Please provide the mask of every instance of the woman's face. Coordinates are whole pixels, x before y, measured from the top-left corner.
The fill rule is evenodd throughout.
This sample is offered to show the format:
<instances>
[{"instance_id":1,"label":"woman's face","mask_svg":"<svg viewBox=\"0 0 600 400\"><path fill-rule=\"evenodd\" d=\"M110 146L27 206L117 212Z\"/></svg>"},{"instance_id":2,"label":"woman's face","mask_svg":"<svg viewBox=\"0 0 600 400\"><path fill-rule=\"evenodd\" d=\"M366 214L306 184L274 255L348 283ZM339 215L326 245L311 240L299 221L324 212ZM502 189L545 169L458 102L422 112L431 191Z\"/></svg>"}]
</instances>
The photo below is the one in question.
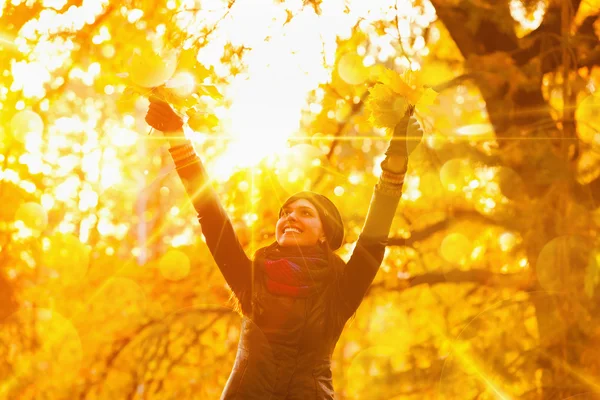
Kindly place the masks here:
<instances>
[{"instance_id":1,"label":"woman's face","mask_svg":"<svg viewBox=\"0 0 600 400\"><path fill-rule=\"evenodd\" d=\"M316 208L311 202L305 199L299 199L286 205L282 210L281 216L276 225L276 240L280 246L313 246L317 244L319 240L325 237L322 223Z\"/></svg>"}]
</instances>

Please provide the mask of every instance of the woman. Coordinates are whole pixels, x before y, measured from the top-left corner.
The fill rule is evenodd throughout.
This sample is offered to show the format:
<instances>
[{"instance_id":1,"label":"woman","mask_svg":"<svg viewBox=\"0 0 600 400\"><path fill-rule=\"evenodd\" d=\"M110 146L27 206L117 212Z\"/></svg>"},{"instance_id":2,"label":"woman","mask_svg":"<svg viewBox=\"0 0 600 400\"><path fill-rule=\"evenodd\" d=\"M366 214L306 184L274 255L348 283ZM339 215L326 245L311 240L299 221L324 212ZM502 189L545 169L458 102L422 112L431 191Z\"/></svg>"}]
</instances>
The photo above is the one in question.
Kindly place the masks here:
<instances>
[{"instance_id":1,"label":"woman","mask_svg":"<svg viewBox=\"0 0 600 400\"><path fill-rule=\"evenodd\" d=\"M183 138L182 120L167 103L152 98L146 120L150 126L165 133L171 144L170 151L181 179L195 207L207 245L230 288L243 316L242 328L235 362L221 399L321 400L334 398L331 368L331 356L345 323L355 312L378 270L383 258L389 230L399 201L408 158L404 136L422 134L421 128L409 110L396 128L391 142L382 165L383 172L373 194L365 223L348 264L334 253L343 243L344 232L342 219L335 205L324 196L313 192L300 192L287 199L281 207L275 233L276 242L257 251L253 260L248 258L239 242L230 220L210 185L202 164L189 142Z\"/></svg>"}]
</instances>

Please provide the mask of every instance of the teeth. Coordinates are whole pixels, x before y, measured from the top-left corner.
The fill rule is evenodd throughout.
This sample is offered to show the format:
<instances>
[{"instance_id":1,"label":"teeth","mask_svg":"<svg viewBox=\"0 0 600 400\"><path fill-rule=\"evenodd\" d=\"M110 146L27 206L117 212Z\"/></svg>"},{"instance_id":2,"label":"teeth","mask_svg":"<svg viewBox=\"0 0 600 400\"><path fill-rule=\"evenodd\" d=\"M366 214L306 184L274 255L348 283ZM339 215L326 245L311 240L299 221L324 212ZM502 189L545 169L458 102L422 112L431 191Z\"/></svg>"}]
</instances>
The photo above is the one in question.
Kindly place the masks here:
<instances>
[{"instance_id":1,"label":"teeth","mask_svg":"<svg viewBox=\"0 0 600 400\"><path fill-rule=\"evenodd\" d=\"M284 233L290 232L301 233L298 229L294 228L285 228L284 231Z\"/></svg>"}]
</instances>

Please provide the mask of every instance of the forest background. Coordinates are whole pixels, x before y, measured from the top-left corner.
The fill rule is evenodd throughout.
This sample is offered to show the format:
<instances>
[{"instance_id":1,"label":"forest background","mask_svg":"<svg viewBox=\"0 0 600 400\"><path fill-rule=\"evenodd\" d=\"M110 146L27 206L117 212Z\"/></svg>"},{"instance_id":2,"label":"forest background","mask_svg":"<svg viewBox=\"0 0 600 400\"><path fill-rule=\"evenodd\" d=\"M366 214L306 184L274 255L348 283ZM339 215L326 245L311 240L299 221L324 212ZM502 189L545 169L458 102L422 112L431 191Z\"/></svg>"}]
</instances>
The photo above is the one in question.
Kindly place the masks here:
<instances>
[{"instance_id":1,"label":"forest background","mask_svg":"<svg viewBox=\"0 0 600 400\"><path fill-rule=\"evenodd\" d=\"M439 93L433 105L416 113L426 134L411 157L402 200L393 225L385 260L359 311L343 333L333 357L334 384L339 399L589 399L600 397L600 251L598 247L600 179L600 3L596 0L232 0L106 1L84 0L2 0L0 12L0 399L218 399L233 362L241 318L227 306L228 290L205 245L196 216L173 169L164 139L143 122L150 94L165 97L190 118L186 134L193 139L248 254L272 240L277 211L285 194L309 187L334 199L346 221L346 240L338 254L347 258L357 239L388 140L384 130L374 127L364 106L385 68L399 72L412 86L431 86Z\"/></svg>"}]
</instances>

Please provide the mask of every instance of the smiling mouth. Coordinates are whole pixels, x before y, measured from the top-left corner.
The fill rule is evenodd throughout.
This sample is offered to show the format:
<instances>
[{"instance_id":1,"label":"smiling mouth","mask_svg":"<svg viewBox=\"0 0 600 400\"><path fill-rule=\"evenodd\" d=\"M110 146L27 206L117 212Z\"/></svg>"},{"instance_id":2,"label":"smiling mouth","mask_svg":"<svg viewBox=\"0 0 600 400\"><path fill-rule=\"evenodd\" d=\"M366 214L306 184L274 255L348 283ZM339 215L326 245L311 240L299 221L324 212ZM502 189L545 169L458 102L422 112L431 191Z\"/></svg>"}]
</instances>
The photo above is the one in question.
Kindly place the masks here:
<instances>
[{"instance_id":1,"label":"smiling mouth","mask_svg":"<svg viewBox=\"0 0 600 400\"><path fill-rule=\"evenodd\" d=\"M294 228L288 227L284 229L284 234L291 233L299 234L302 233L301 231L296 228Z\"/></svg>"}]
</instances>

